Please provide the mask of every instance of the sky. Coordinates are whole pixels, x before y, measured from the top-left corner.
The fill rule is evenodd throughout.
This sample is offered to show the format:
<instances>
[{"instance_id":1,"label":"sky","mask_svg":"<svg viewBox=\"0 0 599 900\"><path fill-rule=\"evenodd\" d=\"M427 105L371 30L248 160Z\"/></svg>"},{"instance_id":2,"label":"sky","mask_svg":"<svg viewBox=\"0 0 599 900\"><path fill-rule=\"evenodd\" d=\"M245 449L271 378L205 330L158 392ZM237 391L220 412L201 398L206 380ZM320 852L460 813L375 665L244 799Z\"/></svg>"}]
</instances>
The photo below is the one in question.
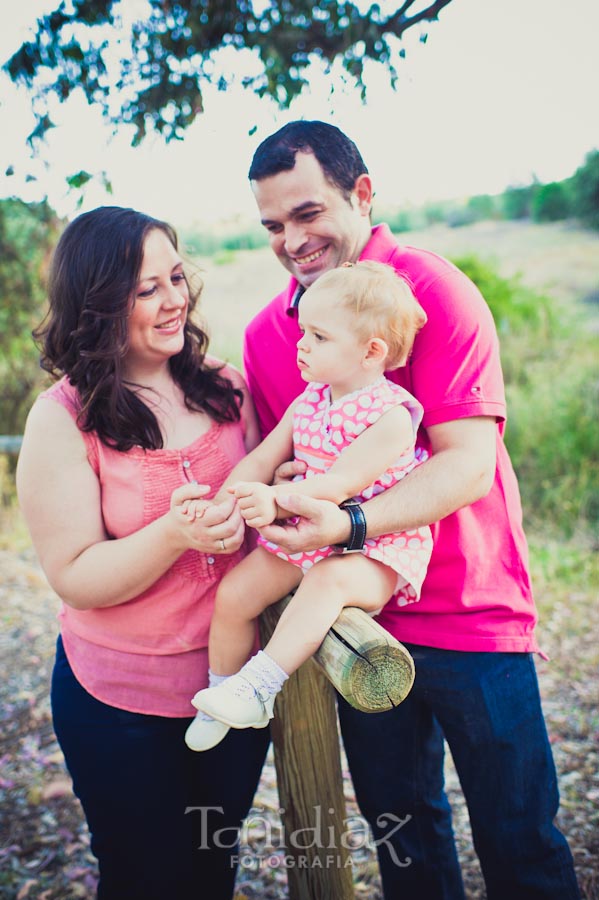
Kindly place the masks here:
<instances>
[{"instance_id":1,"label":"sky","mask_svg":"<svg viewBox=\"0 0 599 900\"><path fill-rule=\"evenodd\" d=\"M0 197L15 195L32 202L45 196L60 215L71 217L76 213L76 197L66 191L65 177L81 170L106 171L113 186L112 197L95 181L85 194L82 210L106 203L131 206L182 227L258 220L246 173L254 150L263 138L293 118L319 118L337 125L356 141L373 178L378 203L385 208L407 208L435 201L503 191L507 186L528 184L535 177L545 183L571 176L589 151L599 147L599 53L599 2L593 0L455 0L440 13L438 22L427 26L428 40L420 43L418 25L405 34L406 59L396 61L401 80L394 92L381 65L371 66L367 103L362 105L356 89L342 89L338 82L331 102L329 79L315 69L308 91L283 113L271 103L239 88L224 93L207 89L204 94L205 111L187 131L184 140L165 145L160 137L149 137L140 148L131 148L129 131L112 136L99 113L76 94L59 108L58 127L51 132L41 160L33 165L38 181L26 183L26 137L33 127L28 95L0 75ZM0 39L0 61L7 59L27 36L37 17L59 5L52 0L19 0L4 19ZM12 163L17 174L9 178L3 174Z\"/></svg>"}]
</instances>

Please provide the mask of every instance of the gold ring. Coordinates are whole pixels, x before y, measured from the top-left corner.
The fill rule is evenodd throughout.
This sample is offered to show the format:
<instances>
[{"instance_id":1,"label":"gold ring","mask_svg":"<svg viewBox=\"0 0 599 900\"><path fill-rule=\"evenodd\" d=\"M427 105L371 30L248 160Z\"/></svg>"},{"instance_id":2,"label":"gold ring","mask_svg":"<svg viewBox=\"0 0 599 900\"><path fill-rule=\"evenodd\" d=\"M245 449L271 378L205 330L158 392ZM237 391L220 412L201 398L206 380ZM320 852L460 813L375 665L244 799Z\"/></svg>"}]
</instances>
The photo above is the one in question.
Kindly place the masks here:
<instances>
[{"instance_id":1,"label":"gold ring","mask_svg":"<svg viewBox=\"0 0 599 900\"><path fill-rule=\"evenodd\" d=\"M224 552L226 550L225 541L224 539L220 539L221 547Z\"/></svg>"}]
</instances>

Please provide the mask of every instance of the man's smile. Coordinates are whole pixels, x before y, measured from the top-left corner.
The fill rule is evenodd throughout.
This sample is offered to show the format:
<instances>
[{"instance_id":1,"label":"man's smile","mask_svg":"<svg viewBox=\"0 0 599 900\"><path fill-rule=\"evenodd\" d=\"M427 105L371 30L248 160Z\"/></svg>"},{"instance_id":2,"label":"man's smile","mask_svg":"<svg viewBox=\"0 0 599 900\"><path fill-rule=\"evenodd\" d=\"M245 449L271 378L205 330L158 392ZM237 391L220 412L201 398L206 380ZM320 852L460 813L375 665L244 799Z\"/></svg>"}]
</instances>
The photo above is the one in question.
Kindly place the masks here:
<instances>
[{"instance_id":1,"label":"man's smile","mask_svg":"<svg viewBox=\"0 0 599 900\"><path fill-rule=\"evenodd\" d=\"M291 257L294 263L300 265L305 265L315 261L323 255L327 249L328 245L314 252L303 257Z\"/></svg>"}]
</instances>

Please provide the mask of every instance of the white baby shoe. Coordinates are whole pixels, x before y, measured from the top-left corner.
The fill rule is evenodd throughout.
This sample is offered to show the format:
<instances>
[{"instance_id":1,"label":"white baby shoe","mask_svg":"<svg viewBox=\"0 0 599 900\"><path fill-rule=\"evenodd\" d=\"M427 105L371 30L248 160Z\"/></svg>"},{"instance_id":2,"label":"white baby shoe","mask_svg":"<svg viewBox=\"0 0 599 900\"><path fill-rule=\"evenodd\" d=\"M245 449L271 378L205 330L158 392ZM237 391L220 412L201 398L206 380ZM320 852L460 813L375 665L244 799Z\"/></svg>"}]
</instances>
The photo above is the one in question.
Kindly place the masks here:
<instances>
[{"instance_id":1,"label":"white baby shoe","mask_svg":"<svg viewBox=\"0 0 599 900\"><path fill-rule=\"evenodd\" d=\"M222 723L233 728L245 728L249 727L260 728L266 727L273 716L274 702L277 694L267 694L254 685L251 680L237 673L218 686L199 691L191 701L193 706Z\"/></svg>"},{"instance_id":2,"label":"white baby shoe","mask_svg":"<svg viewBox=\"0 0 599 900\"><path fill-rule=\"evenodd\" d=\"M224 723L213 718L207 718L204 714L198 713L185 732L185 743L192 751L203 751L208 750L220 743L229 730L229 726Z\"/></svg>"}]
</instances>

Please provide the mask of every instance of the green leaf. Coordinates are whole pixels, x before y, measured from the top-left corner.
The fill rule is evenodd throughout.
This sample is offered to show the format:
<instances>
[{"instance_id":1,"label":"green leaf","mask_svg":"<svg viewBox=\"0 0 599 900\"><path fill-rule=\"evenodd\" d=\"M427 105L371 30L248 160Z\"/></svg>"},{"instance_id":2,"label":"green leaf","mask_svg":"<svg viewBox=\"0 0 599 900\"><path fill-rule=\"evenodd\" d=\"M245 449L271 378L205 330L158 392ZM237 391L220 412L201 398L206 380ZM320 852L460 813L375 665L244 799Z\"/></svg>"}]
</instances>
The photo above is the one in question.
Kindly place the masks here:
<instances>
[{"instance_id":1,"label":"green leaf","mask_svg":"<svg viewBox=\"0 0 599 900\"><path fill-rule=\"evenodd\" d=\"M70 189L80 189L94 177L91 173L81 170L79 172L67 177L66 181Z\"/></svg>"}]
</instances>

